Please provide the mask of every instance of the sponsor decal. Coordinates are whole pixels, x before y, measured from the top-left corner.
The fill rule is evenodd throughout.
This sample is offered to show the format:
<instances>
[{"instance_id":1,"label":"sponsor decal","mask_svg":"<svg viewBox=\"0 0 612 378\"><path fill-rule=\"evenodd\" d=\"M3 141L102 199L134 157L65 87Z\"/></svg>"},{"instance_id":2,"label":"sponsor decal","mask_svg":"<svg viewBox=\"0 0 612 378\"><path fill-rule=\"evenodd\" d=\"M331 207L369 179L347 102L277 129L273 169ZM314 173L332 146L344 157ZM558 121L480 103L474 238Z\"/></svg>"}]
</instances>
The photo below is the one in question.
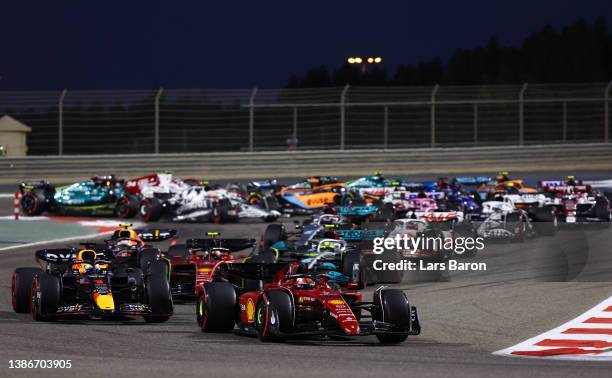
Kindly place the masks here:
<instances>
[{"instance_id":1,"label":"sponsor decal","mask_svg":"<svg viewBox=\"0 0 612 378\"><path fill-rule=\"evenodd\" d=\"M249 322L252 322L254 320L255 310L255 306L253 300L250 298L249 297L247 303L246 308L247 318Z\"/></svg>"}]
</instances>

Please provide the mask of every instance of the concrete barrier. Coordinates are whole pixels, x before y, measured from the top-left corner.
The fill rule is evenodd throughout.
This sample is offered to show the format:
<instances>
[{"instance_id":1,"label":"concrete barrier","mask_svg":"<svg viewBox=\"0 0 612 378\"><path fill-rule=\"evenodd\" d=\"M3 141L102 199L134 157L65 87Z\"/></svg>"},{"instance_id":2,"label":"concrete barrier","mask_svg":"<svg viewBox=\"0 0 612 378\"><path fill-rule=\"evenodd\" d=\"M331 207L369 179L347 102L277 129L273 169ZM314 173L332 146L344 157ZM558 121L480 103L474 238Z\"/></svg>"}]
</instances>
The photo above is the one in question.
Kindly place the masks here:
<instances>
[{"instance_id":1,"label":"concrete barrier","mask_svg":"<svg viewBox=\"0 0 612 378\"><path fill-rule=\"evenodd\" d=\"M170 170L179 176L192 176L209 179L238 179L258 177L296 177L316 174L345 176L370 174L378 170L394 175L470 173L483 173L502 169L517 172L574 170L612 170L612 144L567 144L562 145L501 146L497 147L414 149L373 150L330 150L221 153L114 155L44 156L17 158L0 158L0 184L11 184L26 180L45 179L51 181L68 181L103 174L113 174L124 177L132 177L160 171Z\"/></svg>"}]
</instances>

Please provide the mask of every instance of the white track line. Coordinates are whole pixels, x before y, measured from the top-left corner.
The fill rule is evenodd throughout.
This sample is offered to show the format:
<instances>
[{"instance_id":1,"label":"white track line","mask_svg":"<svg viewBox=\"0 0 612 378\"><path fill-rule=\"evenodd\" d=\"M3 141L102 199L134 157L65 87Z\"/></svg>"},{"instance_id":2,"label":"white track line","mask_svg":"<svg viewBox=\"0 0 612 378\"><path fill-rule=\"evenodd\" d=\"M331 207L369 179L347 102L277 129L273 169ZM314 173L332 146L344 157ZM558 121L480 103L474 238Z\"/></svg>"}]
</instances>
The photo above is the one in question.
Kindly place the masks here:
<instances>
[{"instance_id":1,"label":"white track line","mask_svg":"<svg viewBox=\"0 0 612 378\"><path fill-rule=\"evenodd\" d=\"M612 296L586 312L572 320L558 327L513 346L493 353L502 356L566 360L612 361Z\"/></svg>"},{"instance_id":2,"label":"white track line","mask_svg":"<svg viewBox=\"0 0 612 378\"><path fill-rule=\"evenodd\" d=\"M104 232L84 235L65 238L40 241L28 243L5 247L0 247L0 251L4 251L9 250L29 247L41 245L51 243L59 243L94 238L112 233L114 231L108 231Z\"/></svg>"},{"instance_id":3,"label":"white track line","mask_svg":"<svg viewBox=\"0 0 612 378\"><path fill-rule=\"evenodd\" d=\"M14 198L15 194L13 193L0 193L0 198Z\"/></svg>"}]
</instances>

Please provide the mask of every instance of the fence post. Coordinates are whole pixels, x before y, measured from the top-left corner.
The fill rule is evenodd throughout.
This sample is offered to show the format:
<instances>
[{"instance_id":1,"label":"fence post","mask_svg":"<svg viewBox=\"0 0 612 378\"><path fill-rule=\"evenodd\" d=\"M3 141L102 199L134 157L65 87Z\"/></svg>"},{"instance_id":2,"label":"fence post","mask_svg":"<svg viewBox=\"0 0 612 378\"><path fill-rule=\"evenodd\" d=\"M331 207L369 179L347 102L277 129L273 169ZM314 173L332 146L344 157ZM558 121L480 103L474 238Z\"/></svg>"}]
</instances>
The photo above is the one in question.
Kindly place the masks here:
<instances>
[{"instance_id":1,"label":"fence post","mask_svg":"<svg viewBox=\"0 0 612 378\"><path fill-rule=\"evenodd\" d=\"M295 145L296 150L297 149L298 141L297 143L298 129L298 109L299 108L295 107L293 109L293 141Z\"/></svg>"},{"instance_id":2,"label":"fence post","mask_svg":"<svg viewBox=\"0 0 612 378\"><path fill-rule=\"evenodd\" d=\"M340 104L341 109L340 128L340 150L344 150L345 146L345 102L346 94L349 88L349 84L346 84L341 93Z\"/></svg>"},{"instance_id":3,"label":"fence post","mask_svg":"<svg viewBox=\"0 0 612 378\"><path fill-rule=\"evenodd\" d=\"M258 89L256 86L252 91L250 96L249 103L249 152L253 152L254 150L254 102Z\"/></svg>"},{"instance_id":4,"label":"fence post","mask_svg":"<svg viewBox=\"0 0 612 378\"><path fill-rule=\"evenodd\" d=\"M383 135L383 139L384 149L386 150L388 147L388 105L384 105L384 116Z\"/></svg>"},{"instance_id":5,"label":"fence post","mask_svg":"<svg viewBox=\"0 0 612 378\"><path fill-rule=\"evenodd\" d=\"M436 131L435 127L436 123L435 116L435 98L439 88L439 84L436 84L433 89L431 95L431 103L430 124L431 148L435 148L436 136Z\"/></svg>"},{"instance_id":6,"label":"fence post","mask_svg":"<svg viewBox=\"0 0 612 378\"><path fill-rule=\"evenodd\" d=\"M477 146L478 142L478 103L475 103L474 106L473 126L473 140L474 146Z\"/></svg>"},{"instance_id":7,"label":"fence post","mask_svg":"<svg viewBox=\"0 0 612 378\"><path fill-rule=\"evenodd\" d=\"M524 94L527 89L528 85L528 83L523 83L519 96L519 146L523 146L524 142Z\"/></svg>"},{"instance_id":8,"label":"fence post","mask_svg":"<svg viewBox=\"0 0 612 378\"><path fill-rule=\"evenodd\" d=\"M63 155L63 107L64 101L67 91L65 88L61 93L59 98L58 107L58 154L59 156Z\"/></svg>"},{"instance_id":9,"label":"fence post","mask_svg":"<svg viewBox=\"0 0 612 378\"><path fill-rule=\"evenodd\" d=\"M612 81L607 84L604 97L604 110L605 120L604 124L605 128L604 137L604 142L607 143L609 142L609 122L610 114L609 110L610 104L609 106L610 98L610 91L612 87Z\"/></svg>"},{"instance_id":10,"label":"fence post","mask_svg":"<svg viewBox=\"0 0 612 378\"><path fill-rule=\"evenodd\" d=\"M567 103L565 100L563 103L563 110L562 129L562 142L565 143L567 138Z\"/></svg>"},{"instance_id":11,"label":"fence post","mask_svg":"<svg viewBox=\"0 0 612 378\"><path fill-rule=\"evenodd\" d=\"M155 98L154 108L155 113L154 126L154 152L155 154L159 154L159 111L160 113L159 107L160 99L163 92L163 88L160 87L157 92Z\"/></svg>"}]
</instances>

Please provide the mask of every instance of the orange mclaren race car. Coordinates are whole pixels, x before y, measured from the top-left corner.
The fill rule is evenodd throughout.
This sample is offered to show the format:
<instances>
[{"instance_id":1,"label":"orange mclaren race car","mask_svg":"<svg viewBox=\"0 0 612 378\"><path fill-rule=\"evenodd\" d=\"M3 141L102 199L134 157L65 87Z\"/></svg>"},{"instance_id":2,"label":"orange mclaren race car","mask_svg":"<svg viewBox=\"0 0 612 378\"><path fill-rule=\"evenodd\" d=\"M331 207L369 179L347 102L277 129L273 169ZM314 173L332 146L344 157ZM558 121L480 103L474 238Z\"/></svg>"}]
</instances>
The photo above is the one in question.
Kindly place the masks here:
<instances>
[{"instance_id":1,"label":"orange mclaren race car","mask_svg":"<svg viewBox=\"0 0 612 378\"><path fill-rule=\"evenodd\" d=\"M282 188L280 194L281 201L302 209L310 209L319 208L335 204L342 204L348 198L346 184L338 181L336 178L329 177L318 176L311 177L302 182Z\"/></svg>"}]
</instances>

